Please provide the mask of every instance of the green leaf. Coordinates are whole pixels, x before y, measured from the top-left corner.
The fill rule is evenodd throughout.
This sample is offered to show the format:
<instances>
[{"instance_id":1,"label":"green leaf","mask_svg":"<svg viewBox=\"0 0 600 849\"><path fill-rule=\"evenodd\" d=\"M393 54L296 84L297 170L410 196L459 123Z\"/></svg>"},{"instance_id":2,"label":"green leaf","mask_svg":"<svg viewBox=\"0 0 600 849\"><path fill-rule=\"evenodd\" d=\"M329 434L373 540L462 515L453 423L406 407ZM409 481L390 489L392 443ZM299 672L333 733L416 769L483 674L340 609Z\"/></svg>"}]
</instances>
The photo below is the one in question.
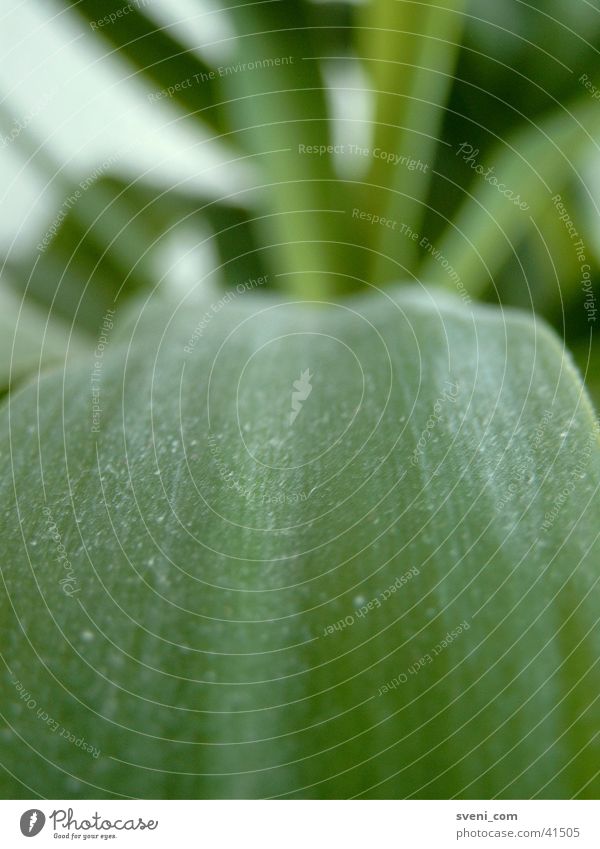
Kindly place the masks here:
<instances>
[{"instance_id":1,"label":"green leaf","mask_svg":"<svg viewBox=\"0 0 600 849\"><path fill-rule=\"evenodd\" d=\"M262 293L234 292L202 307L150 305L128 329L109 338L100 370L97 432L92 432L91 360L12 397L2 416L0 533L4 546L0 624L3 658L2 794L11 796L196 798L253 797L597 798L599 792L597 716L599 687L598 496L600 461L596 423L581 383L553 334L521 313L478 307L471 312L449 297L404 288L325 305L293 304Z\"/></svg>"}]
</instances>

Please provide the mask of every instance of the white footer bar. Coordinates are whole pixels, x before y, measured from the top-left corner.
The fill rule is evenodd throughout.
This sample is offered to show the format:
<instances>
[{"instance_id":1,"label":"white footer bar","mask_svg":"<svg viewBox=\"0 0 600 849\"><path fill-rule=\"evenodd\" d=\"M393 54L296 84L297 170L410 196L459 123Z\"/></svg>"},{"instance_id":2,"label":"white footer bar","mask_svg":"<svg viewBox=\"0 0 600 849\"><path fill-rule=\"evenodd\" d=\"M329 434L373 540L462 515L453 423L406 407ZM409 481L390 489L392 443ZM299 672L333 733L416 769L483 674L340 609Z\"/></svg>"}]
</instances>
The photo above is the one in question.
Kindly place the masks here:
<instances>
[{"instance_id":1,"label":"white footer bar","mask_svg":"<svg viewBox=\"0 0 600 849\"><path fill-rule=\"evenodd\" d=\"M266 849L361 849L378 846L416 849L434 847L524 847L545 846L560 849L600 849L600 803L591 801L255 801L0 801L0 847L80 845L191 847L235 849L242 847Z\"/></svg>"}]
</instances>

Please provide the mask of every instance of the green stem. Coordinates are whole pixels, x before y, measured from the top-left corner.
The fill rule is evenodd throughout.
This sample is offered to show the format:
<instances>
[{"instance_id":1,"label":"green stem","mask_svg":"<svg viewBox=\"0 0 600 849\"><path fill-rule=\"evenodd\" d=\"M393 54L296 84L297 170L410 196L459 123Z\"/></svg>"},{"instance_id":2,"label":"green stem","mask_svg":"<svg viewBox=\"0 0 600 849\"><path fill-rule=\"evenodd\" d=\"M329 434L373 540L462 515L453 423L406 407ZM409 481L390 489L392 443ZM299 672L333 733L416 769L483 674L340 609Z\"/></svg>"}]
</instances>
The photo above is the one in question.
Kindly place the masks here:
<instances>
[{"instance_id":1,"label":"green stem","mask_svg":"<svg viewBox=\"0 0 600 849\"><path fill-rule=\"evenodd\" d=\"M223 94L237 143L252 156L257 168L256 196L260 209L260 240L269 254L270 263L280 287L293 296L310 299L331 297L340 291L342 277L338 276L340 253L334 243L343 211L334 199L334 175L330 157L307 152L329 144L328 115L324 89L317 60L318 48L311 44L311 28L301 5L295 5L292 18L288 3L265 3L249 5L241 4L231 11L238 36L234 50L236 70L222 76Z\"/></svg>"},{"instance_id":2,"label":"green stem","mask_svg":"<svg viewBox=\"0 0 600 849\"><path fill-rule=\"evenodd\" d=\"M392 227L379 227L372 232L375 251L371 276L376 285L388 282L398 274L397 262L401 263L409 274L415 270L418 242L401 234L401 224L407 224L414 233L419 234L446 102L452 85L454 67L460 47L464 0L438 0L434 3L411 0L373 0L365 9L363 20L363 54L376 91L375 128L372 153L372 166L368 176L370 211L397 223ZM396 156L396 164L385 160L384 155Z\"/></svg>"}]
</instances>

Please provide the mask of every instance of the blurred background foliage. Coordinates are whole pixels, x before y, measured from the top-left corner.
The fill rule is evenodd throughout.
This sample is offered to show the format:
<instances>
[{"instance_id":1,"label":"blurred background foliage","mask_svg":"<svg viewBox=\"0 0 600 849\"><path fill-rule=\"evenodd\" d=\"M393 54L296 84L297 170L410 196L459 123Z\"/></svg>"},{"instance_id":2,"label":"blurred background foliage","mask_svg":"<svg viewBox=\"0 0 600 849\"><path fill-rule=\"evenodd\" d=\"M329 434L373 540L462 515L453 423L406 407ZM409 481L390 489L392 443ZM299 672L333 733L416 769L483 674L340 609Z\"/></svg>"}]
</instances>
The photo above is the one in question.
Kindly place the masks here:
<instances>
[{"instance_id":1,"label":"blurred background foliage","mask_svg":"<svg viewBox=\"0 0 600 849\"><path fill-rule=\"evenodd\" d=\"M194 298L260 275L294 295L317 297L403 279L456 288L439 258L453 267L469 297L535 312L551 322L573 353L597 404L600 400L600 356L573 241L551 198L558 192L584 244L595 299L600 296L600 147L600 10L589 0L472 0L336 2L277 0L225 5L199 0L8 0L2 12L0 84L1 274L0 383L3 391L43 365L93 350L105 309L116 306L119 318L137 297ZM529 205L520 211L457 154L464 143ZM415 157L428 165L425 173L348 152L350 144ZM407 224L420 236L415 241L352 217L353 207ZM345 145L344 155L299 155L297 145ZM244 64L279 59L275 66L243 70Z\"/></svg>"}]
</instances>

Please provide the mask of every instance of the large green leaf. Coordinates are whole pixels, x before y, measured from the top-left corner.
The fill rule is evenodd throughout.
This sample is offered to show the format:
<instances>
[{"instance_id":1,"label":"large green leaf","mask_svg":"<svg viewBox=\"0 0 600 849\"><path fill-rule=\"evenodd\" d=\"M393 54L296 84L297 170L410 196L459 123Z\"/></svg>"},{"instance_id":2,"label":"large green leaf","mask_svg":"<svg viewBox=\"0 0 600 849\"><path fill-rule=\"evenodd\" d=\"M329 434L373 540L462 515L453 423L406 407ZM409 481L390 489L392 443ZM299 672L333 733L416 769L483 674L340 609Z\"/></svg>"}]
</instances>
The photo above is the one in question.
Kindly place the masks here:
<instances>
[{"instance_id":1,"label":"large green leaf","mask_svg":"<svg viewBox=\"0 0 600 849\"><path fill-rule=\"evenodd\" d=\"M3 714L1 791L10 795L189 797L597 797L599 742L594 722L600 690L598 613L598 489L600 469L596 423L579 379L552 333L522 314L477 307L472 312L452 298L407 289L356 297L335 305L293 304L263 293L240 293L201 309L159 303L109 341L102 365L98 433L91 432L91 361L13 396L2 417L1 475Z\"/></svg>"}]
</instances>

